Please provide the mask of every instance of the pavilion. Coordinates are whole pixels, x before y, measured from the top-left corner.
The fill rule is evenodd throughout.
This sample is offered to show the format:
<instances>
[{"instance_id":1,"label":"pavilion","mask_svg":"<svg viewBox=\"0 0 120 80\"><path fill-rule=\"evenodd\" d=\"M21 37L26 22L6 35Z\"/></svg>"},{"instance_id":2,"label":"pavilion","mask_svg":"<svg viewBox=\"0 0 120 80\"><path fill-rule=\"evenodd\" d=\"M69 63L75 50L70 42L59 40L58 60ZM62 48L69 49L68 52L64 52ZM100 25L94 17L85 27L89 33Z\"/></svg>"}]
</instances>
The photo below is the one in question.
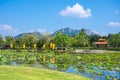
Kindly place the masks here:
<instances>
[{"instance_id":1,"label":"pavilion","mask_svg":"<svg viewBox=\"0 0 120 80\"><path fill-rule=\"evenodd\" d=\"M96 42L93 44L96 45L97 49L99 47L107 47L108 46L108 42L104 39L101 38Z\"/></svg>"}]
</instances>

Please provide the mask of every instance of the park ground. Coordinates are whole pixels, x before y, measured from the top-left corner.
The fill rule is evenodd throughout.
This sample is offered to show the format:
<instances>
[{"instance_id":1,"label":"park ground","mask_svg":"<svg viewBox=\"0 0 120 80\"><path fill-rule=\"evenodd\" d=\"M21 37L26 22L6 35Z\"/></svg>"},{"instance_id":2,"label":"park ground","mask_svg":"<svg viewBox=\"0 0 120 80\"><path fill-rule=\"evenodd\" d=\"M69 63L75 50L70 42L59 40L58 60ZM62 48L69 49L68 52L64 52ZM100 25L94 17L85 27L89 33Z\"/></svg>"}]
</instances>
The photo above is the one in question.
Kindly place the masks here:
<instances>
[{"instance_id":1,"label":"park ground","mask_svg":"<svg viewBox=\"0 0 120 80\"><path fill-rule=\"evenodd\" d=\"M8 66L0 66L0 80L91 80L87 78L86 78L73 74L69 74L62 72L52 70L44 69L40 69L28 67L22 67Z\"/></svg>"}]
</instances>

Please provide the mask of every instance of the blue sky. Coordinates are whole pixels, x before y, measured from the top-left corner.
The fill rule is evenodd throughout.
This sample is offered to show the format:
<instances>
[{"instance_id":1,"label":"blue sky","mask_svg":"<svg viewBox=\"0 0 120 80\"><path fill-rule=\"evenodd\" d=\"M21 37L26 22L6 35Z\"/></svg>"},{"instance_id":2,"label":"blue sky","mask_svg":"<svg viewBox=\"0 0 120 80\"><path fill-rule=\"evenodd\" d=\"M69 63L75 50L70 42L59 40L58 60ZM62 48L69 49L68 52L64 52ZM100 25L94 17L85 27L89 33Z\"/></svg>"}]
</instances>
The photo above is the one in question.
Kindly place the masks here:
<instances>
[{"instance_id":1,"label":"blue sky","mask_svg":"<svg viewBox=\"0 0 120 80\"><path fill-rule=\"evenodd\" d=\"M49 34L61 28L72 27L70 28L77 29L86 28L91 30L101 35L106 35L109 33L116 33L120 32L120 0L0 0L0 34L3 36L9 35L14 36L20 33L25 32L29 32L38 31L44 33L49 33Z\"/></svg>"}]
</instances>

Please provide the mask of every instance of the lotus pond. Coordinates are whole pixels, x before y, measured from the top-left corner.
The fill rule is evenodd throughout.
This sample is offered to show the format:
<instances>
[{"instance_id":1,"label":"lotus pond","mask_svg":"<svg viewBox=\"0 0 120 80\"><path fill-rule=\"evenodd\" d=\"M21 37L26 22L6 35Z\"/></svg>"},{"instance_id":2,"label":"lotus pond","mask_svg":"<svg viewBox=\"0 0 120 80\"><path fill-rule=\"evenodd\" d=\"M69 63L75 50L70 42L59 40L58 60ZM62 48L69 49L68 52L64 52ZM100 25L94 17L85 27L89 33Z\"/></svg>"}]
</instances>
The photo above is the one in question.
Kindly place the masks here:
<instances>
[{"instance_id":1,"label":"lotus pond","mask_svg":"<svg viewBox=\"0 0 120 80\"><path fill-rule=\"evenodd\" d=\"M23 66L27 66L41 68L47 68L52 69L69 73L73 73L78 75L88 77L94 80L120 80L120 53L107 53L99 54L95 53L81 54L74 54L68 53L54 54L54 52L52 51L49 52L45 51L41 52L37 52L33 50L30 51L24 50L20 52L18 52L14 50L2 50L4 51L0 51L0 65L6 65Z\"/></svg>"}]
</instances>

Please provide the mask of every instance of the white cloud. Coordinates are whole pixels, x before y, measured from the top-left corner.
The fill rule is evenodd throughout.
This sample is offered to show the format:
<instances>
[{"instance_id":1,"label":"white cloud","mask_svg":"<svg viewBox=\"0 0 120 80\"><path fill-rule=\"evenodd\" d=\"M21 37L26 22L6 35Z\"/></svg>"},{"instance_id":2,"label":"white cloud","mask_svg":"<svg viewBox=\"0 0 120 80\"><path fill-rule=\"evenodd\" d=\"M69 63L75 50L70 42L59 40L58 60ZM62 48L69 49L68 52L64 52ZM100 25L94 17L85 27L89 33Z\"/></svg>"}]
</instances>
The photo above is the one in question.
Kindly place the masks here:
<instances>
[{"instance_id":1,"label":"white cloud","mask_svg":"<svg viewBox=\"0 0 120 80\"><path fill-rule=\"evenodd\" d=\"M109 21L108 26L115 27L120 27L120 22L110 22Z\"/></svg>"},{"instance_id":2,"label":"white cloud","mask_svg":"<svg viewBox=\"0 0 120 80\"><path fill-rule=\"evenodd\" d=\"M92 33L99 34L99 32L95 31L91 31L94 32Z\"/></svg>"},{"instance_id":3,"label":"white cloud","mask_svg":"<svg viewBox=\"0 0 120 80\"><path fill-rule=\"evenodd\" d=\"M36 32L36 31L44 35L48 33L47 32L45 29L38 28L38 29L30 31L31 32Z\"/></svg>"},{"instance_id":4,"label":"white cloud","mask_svg":"<svg viewBox=\"0 0 120 80\"><path fill-rule=\"evenodd\" d=\"M9 36L7 35L11 36L15 36L15 35L20 33L18 29L12 27L12 26L4 24L3 24L1 25L0 26L0 34L4 37L5 36Z\"/></svg>"},{"instance_id":5,"label":"white cloud","mask_svg":"<svg viewBox=\"0 0 120 80\"><path fill-rule=\"evenodd\" d=\"M37 29L37 31L43 34L46 34L48 32L44 29L39 29L41 28Z\"/></svg>"},{"instance_id":6,"label":"white cloud","mask_svg":"<svg viewBox=\"0 0 120 80\"><path fill-rule=\"evenodd\" d=\"M86 18L92 16L91 11L89 8L86 10L83 8L83 6L78 3L76 3L76 4L72 6L73 7L67 6L64 10L63 8L60 12L60 15L65 16L70 16L82 18Z\"/></svg>"}]
</instances>

